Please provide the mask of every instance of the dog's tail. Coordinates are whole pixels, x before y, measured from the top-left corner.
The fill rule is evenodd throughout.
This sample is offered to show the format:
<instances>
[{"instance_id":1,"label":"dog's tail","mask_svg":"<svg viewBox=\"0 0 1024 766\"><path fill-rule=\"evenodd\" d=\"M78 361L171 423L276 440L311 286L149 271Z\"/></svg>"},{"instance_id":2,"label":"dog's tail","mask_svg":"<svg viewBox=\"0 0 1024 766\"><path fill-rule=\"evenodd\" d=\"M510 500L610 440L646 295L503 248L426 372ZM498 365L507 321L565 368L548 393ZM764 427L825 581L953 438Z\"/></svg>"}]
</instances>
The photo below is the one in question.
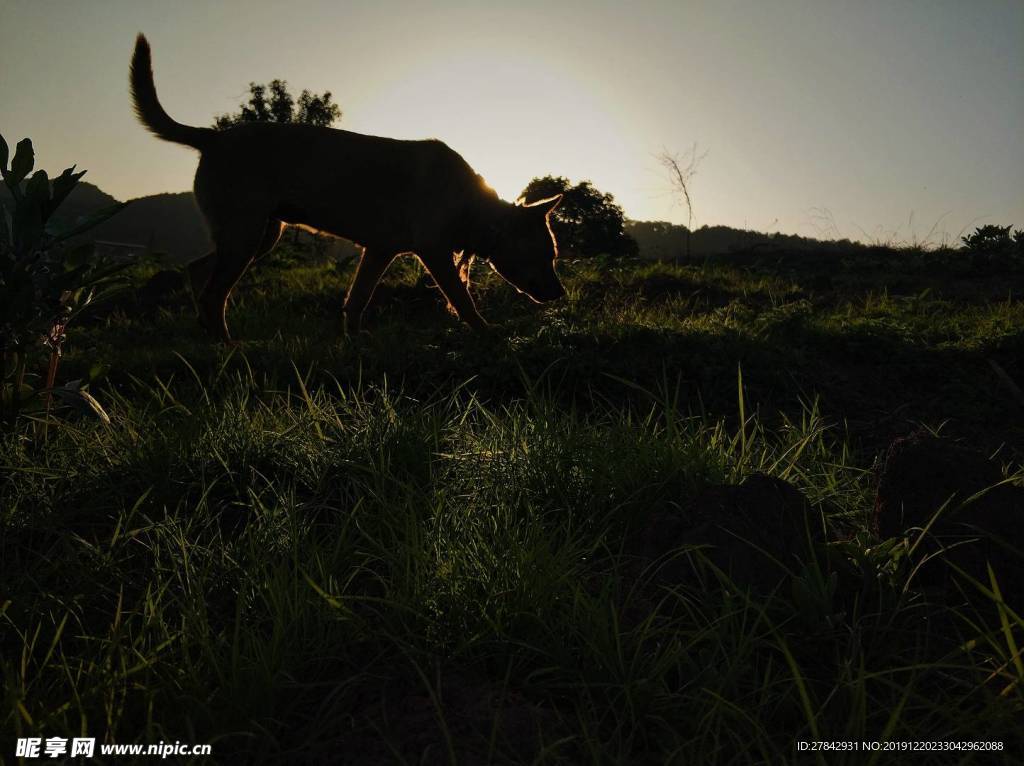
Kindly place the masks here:
<instances>
[{"instance_id":1,"label":"dog's tail","mask_svg":"<svg viewBox=\"0 0 1024 766\"><path fill-rule=\"evenodd\" d=\"M136 115L146 128L161 139L190 146L202 150L211 144L216 134L215 130L184 125L175 121L169 116L160 103L157 96L153 77L150 46L145 36L140 33L137 38L130 69L130 88Z\"/></svg>"}]
</instances>

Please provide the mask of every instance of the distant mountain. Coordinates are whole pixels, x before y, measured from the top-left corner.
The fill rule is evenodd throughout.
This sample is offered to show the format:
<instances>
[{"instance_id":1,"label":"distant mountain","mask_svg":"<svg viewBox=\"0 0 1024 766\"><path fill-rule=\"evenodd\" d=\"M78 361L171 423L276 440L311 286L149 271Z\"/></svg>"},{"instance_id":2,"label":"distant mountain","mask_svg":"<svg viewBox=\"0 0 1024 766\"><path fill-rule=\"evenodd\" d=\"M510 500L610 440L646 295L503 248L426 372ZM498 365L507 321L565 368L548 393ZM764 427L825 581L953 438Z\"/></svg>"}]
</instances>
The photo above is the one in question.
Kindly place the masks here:
<instances>
[{"instance_id":1,"label":"distant mountain","mask_svg":"<svg viewBox=\"0 0 1024 766\"><path fill-rule=\"evenodd\" d=\"M173 262L186 262L204 255L212 249L212 244L204 222L191 192L157 194L135 199L122 211L90 232L92 239L138 244L142 245L151 251L167 254Z\"/></svg>"},{"instance_id":2,"label":"distant mountain","mask_svg":"<svg viewBox=\"0 0 1024 766\"><path fill-rule=\"evenodd\" d=\"M172 262L183 263L204 255L213 247L192 192L158 194L132 200L130 205L113 217L90 231L88 237L94 240L140 245L143 249L166 254ZM804 250L825 253L845 253L864 246L847 240L825 241L779 233L769 234L720 226L704 226L692 232L690 239L690 253L693 258L763 249L795 251ZM642 258L664 260L685 259L687 227L660 221L626 221L625 230L637 241ZM117 200L90 183L80 182L53 216L57 224L65 227L100 209L116 204ZM0 202L10 203L10 194L4 185L0 183ZM346 242L343 248L345 255L353 252Z\"/></svg>"},{"instance_id":3,"label":"distant mountain","mask_svg":"<svg viewBox=\"0 0 1024 766\"><path fill-rule=\"evenodd\" d=\"M157 194L132 200L130 205L103 223L90 230L84 239L141 245L144 249L167 254L174 262L185 262L206 254L211 248L210 239L191 192ZM68 227L97 211L115 204L119 201L90 183L81 180L53 215L51 221L59 228ZM0 184L0 203L10 206L12 197L5 185Z\"/></svg>"},{"instance_id":4,"label":"distant mountain","mask_svg":"<svg viewBox=\"0 0 1024 766\"><path fill-rule=\"evenodd\" d=\"M64 225L71 224L101 209L117 204L118 200L103 191L93 184L84 181L80 181L57 210L54 215L54 220Z\"/></svg>"},{"instance_id":5,"label":"distant mountain","mask_svg":"<svg viewBox=\"0 0 1024 766\"><path fill-rule=\"evenodd\" d=\"M759 250L814 251L820 253L847 253L865 246L846 240L822 240L778 233L769 234L723 226L704 226L690 233L690 258L704 258L710 256ZM685 261L687 249L687 227L660 221L626 221L625 229L637 242L642 258Z\"/></svg>"}]
</instances>

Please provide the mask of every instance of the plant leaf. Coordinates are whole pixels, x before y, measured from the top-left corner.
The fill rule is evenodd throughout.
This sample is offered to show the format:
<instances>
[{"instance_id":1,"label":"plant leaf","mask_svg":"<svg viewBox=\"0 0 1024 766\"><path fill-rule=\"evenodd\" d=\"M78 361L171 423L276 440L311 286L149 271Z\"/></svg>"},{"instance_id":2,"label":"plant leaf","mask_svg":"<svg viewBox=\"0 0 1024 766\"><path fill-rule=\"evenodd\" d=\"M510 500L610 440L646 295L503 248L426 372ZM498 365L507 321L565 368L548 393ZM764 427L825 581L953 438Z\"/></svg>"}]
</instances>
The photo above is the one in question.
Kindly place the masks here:
<instances>
[{"instance_id":1,"label":"plant leaf","mask_svg":"<svg viewBox=\"0 0 1024 766\"><path fill-rule=\"evenodd\" d=\"M21 195L15 202L15 208L12 222L13 244L16 257L25 258L33 252L38 244L43 232L42 206Z\"/></svg>"},{"instance_id":2,"label":"plant leaf","mask_svg":"<svg viewBox=\"0 0 1024 766\"><path fill-rule=\"evenodd\" d=\"M12 245L11 237L10 218L9 213L4 205L0 202L0 251L4 248ZM6 256L2 258L4 271L7 269Z\"/></svg>"},{"instance_id":3,"label":"plant leaf","mask_svg":"<svg viewBox=\"0 0 1024 766\"><path fill-rule=\"evenodd\" d=\"M54 236L53 242L57 243L78 235L92 228L113 216L129 204L129 202L121 202L98 211L94 213L87 218L71 228Z\"/></svg>"},{"instance_id":4,"label":"plant leaf","mask_svg":"<svg viewBox=\"0 0 1024 766\"><path fill-rule=\"evenodd\" d=\"M5 176L5 181L17 199L20 194L19 185L32 169L34 165L34 152L30 138L25 138L17 144L15 155L12 161L10 170Z\"/></svg>"},{"instance_id":5,"label":"plant leaf","mask_svg":"<svg viewBox=\"0 0 1024 766\"><path fill-rule=\"evenodd\" d=\"M50 189L49 178L44 170L38 170L33 175L27 184L25 190L25 202L31 204L37 204L41 210L41 215L44 221L48 215L47 208L50 201Z\"/></svg>"},{"instance_id":6,"label":"plant leaf","mask_svg":"<svg viewBox=\"0 0 1024 766\"><path fill-rule=\"evenodd\" d=\"M5 177L7 173L7 164L9 156L9 148L5 140L1 134L0 136L0 173L2 173Z\"/></svg>"},{"instance_id":7,"label":"plant leaf","mask_svg":"<svg viewBox=\"0 0 1024 766\"><path fill-rule=\"evenodd\" d=\"M75 166L66 169L57 177L53 181L52 198L50 202L47 217L57 209L68 195L72 191L86 171L81 171L74 174Z\"/></svg>"},{"instance_id":8,"label":"plant leaf","mask_svg":"<svg viewBox=\"0 0 1024 766\"><path fill-rule=\"evenodd\" d=\"M97 400L86 391L82 389L64 387L51 389L52 394L65 403L69 405L78 412L99 418L105 424L110 425L110 418Z\"/></svg>"}]
</instances>

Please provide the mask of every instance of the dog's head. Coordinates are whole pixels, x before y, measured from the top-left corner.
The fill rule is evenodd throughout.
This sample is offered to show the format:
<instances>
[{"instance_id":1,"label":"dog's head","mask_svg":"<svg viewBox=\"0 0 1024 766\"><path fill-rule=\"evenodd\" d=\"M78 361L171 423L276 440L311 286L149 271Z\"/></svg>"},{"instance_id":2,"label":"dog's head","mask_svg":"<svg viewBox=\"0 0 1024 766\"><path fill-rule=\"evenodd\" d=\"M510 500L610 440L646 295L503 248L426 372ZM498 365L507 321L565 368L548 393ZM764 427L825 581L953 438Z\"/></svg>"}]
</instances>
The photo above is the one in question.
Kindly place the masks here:
<instances>
[{"instance_id":1,"label":"dog's head","mask_svg":"<svg viewBox=\"0 0 1024 766\"><path fill-rule=\"evenodd\" d=\"M565 290L555 272L554 263L557 256L557 244L549 223L549 216L561 201L562 195L557 196L525 205L518 204L510 208L496 244L486 255L492 267L503 279L538 303L554 300L565 296Z\"/></svg>"}]
</instances>

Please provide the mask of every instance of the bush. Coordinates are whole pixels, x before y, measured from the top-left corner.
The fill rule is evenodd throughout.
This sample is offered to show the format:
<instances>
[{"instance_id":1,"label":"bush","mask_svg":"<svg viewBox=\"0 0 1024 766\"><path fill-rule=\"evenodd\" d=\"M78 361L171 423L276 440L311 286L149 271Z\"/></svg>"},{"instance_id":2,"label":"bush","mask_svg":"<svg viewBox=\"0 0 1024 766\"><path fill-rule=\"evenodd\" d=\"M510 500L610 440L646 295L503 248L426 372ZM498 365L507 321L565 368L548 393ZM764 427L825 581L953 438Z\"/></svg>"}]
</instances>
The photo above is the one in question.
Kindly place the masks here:
<instances>
[{"instance_id":1,"label":"bush","mask_svg":"<svg viewBox=\"0 0 1024 766\"><path fill-rule=\"evenodd\" d=\"M14 201L10 212L0 203L0 358L2 362L2 382L0 386L0 425L12 425L19 413L49 405L54 392L65 402L104 415L98 404L77 383L55 391L53 387L66 329L71 320L118 284L117 273L125 267L94 257L92 242L76 242L74 238L117 213L127 202L103 209L64 231L54 231L49 224L51 216L71 192L86 171L74 172L74 166L65 170L51 182L44 170L38 170L25 182L34 165L34 152L30 138L19 142L8 169L9 148L0 135L0 173ZM38 364L39 369L48 355L48 362L42 383L30 370Z\"/></svg>"},{"instance_id":2,"label":"bush","mask_svg":"<svg viewBox=\"0 0 1024 766\"><path fill-rule=\"evenodd\" d=\"M1011 226L1001 226L990 224L976 228L974 233L961 238L965 248L970 251L991 253L996 252L1012 252L1018 254L1024 254L1024 230L1019 229L1014 232Z\"/></svg>"}]
</instances>

